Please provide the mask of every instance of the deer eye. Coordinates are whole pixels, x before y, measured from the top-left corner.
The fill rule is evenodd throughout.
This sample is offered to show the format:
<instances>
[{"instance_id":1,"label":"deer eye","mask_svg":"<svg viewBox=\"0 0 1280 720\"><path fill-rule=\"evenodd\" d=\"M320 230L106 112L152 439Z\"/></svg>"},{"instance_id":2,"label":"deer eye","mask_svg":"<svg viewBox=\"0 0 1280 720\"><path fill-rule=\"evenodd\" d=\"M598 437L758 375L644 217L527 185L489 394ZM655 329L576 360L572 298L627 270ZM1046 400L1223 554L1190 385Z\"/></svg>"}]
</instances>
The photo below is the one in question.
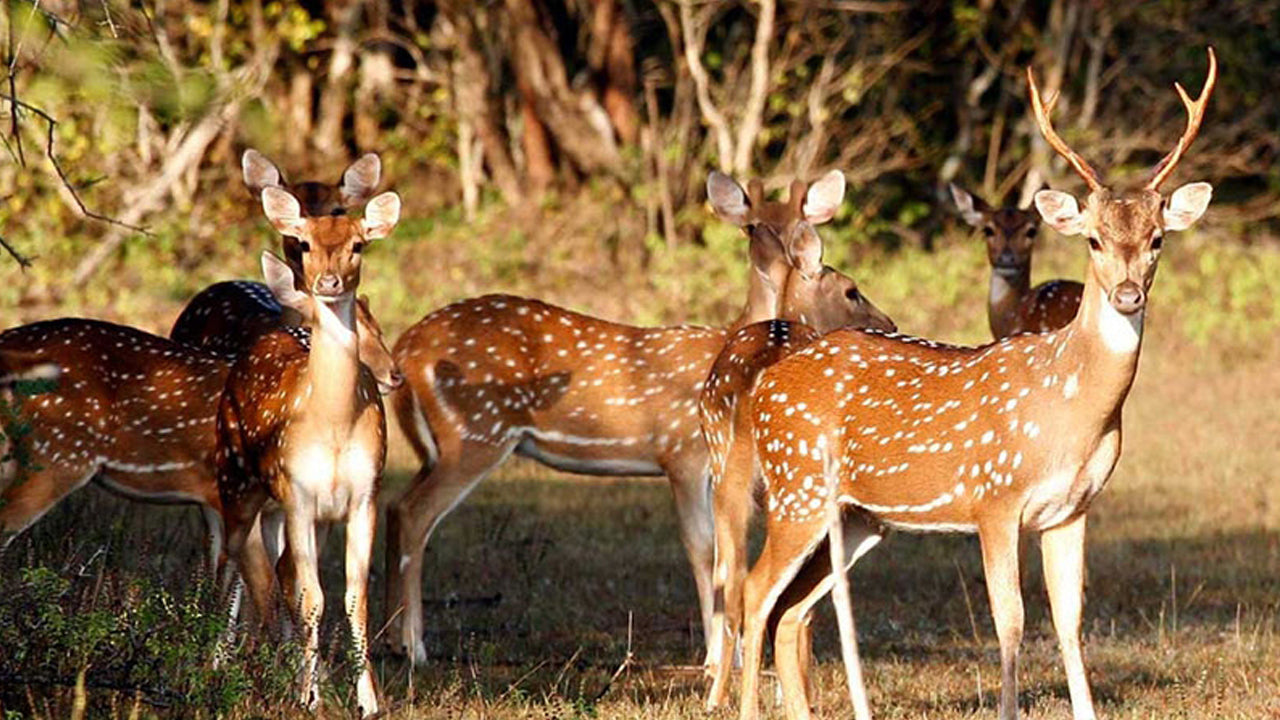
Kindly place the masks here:
<instances>
[{"instance_id":1,"label":"deer eye","mask_svg":"<svg viewBox=\"0 0 1280 720\"><path fill-rule=\"evenodd\" d=\"M1152 250L1157 250L1161 249L1163 240L1163 235L1157 235L1152 239L1151 246Z\"/></svg>"},{"instance_id":2,"label":"deer eye","mask_svg":"<svg viewBox=\"0 0 1280 720\"><path fill-rule=\"evenodd\" d=\"M1097 238L1093 237L1089 237L1089 242L1091 250L1096 251L1101 251L1101 243Z\"/></svg>"},{"instance_id":3,"label":"deer eye","mask_svg":"<svg viewBox=\"0 0 1280 720\"><path fill-rule=\"evenodd\" d=\"M306 241L299 241L298 246L301 252L306 253L310 252L311 248L310 243Z\"/></svg>"},{"instance_id":4,"label":"deer eye","mask_svg":"<svg viewBox=\"0 0 1280 720\"><path fill-rule=\"evenodd\" d=\"M356 254L361 253L364 247L364 242L358 241L353 243L352 248L352 252Z\"/></svg>"},{"instance_id":5,"label":"deer eye","mask_svg":"<svg viewBox=\"0 0 1280 720\"><path fill-rule=\"evenodd\" d=\"M989 238L995 235L994 229L988 226L984 226L983 231L984 235Z\"/></svg>"},{"instance_id":6,"label":"deer eye","mask_svg":"<svg viewBox=\"0 0 1280 720\"><path fill-rule=\"evenodd\" d=\"M857 288L850 288L845 291L845 296L847 299L855 301L859 299L860 295Z\"/></svg>"},{"instance_id":7,"label":"deer eye","mask_svg":"<svg viewBox=\"0 0 1280 720\"><path fill-rule=\"evenodd\" d=\"M1034 239L1038 233L1038 228L1032 228L1026 230L1026 237L1030 239Z\"/></svg>"}]
</instances>

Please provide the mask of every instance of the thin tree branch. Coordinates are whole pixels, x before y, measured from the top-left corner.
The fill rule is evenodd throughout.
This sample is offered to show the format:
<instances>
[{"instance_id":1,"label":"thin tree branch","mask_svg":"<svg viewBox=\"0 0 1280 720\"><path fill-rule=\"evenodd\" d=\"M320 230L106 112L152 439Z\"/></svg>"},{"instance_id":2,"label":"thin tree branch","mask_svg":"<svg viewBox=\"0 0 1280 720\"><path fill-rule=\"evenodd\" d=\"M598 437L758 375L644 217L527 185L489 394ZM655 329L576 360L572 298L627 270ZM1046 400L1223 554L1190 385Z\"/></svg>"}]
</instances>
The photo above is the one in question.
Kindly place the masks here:
<instances>
[{"instance_id":1,"label":"thin tree branch","mask_svg":"<svg viewBox=\"0 0 1280 720\"><path fill-rule=\"evenodd\" d=\"M760 0L760 12L751 53L751 79L749 95L741 118L733 162L733 170L741 176L751 171L751 155L762 126L762 115L769 86L769 43L774 33L776 6L775 0Z\"/></svg>"},{"instance_id":2,"label":"thin tree branch","mask_svg":"<svg viewBox=\"0 0 1280 720\"><path fill-rule=\"evenodd\" d=\"M20 253L13 247L12 247L4 236L0 235L0 245L18 264L23 271L32 266L32 262L35 257L26 256Z\"/></svg>"},{"instance_id":3,"label":"thin tree branch","mask_svg":"<svg viewBox=\"0 0 1280 720\"><path fill-rule=\"evenodd\" d=\"M46 112L11 95L0 95L0 100L9 100L11 112L16 116L21 108L39 116L46 124L46 133L45 154L60 180L72 198L83 216L122 228L150 236L151 234L146 228L91 211L82 200L57 158L54 149L55 131L58 121Z\"/></svg>"},{"instance_id":4,"label":"thin tree branch","mask_svg":"<svg viewBox=\"0 0 1280 720\"><path fill-rule=\"evenodd\" d=\"M702 44L705 37L707 22L699 23L695 30L691 0L680 0L680 18L686 62L695 86L695 95L704 120L711 128L716 140L720 170L730 171L733 158L733 144L727 120L711 98L709 88L709 77L701 61Z\"/></svg>"}]
</instances>

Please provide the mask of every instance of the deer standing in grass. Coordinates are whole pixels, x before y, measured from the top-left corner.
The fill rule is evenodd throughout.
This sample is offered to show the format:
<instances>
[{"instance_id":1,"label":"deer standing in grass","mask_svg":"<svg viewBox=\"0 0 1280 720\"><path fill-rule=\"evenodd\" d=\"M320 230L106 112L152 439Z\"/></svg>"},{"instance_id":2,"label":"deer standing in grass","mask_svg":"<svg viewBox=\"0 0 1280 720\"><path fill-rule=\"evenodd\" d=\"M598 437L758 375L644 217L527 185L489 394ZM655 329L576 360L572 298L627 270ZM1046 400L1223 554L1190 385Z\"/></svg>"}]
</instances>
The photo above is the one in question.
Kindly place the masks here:
<instances>
[{"instance_id":1,"label":"deer standing in grass","mask_svg":"<svg viewBox=\"0 0 1280 720\"><path fill-rule=\"evenodd\" d=\"M993 337L997 340L1022 332L1046 332L1061 329L1073 319L1079 306L1083 284L1074 281L1054 280L1032 287L1030 283L1032 257L1040 223L1037 212L1013 207L994 208L955 184L949 184L951 195L964 221L984 234L991 274L988 307L988 318Z\"/></svg>"},{"instance_id":2,"label":"deer standing in grass","mask_svg":"<svg viewBox=\"0 0 1280 720\"><path fill-rule=\"evenodd\" d=\"M843 197L844 177L834 170L813 184L795 183L789 202L766 202L758 180L746 192L728 176L713 172L707 181L708 195L717 214L747 231L752 268L746 306L729 329L692 327L640 328L599 320L534 300L496 295L461 301L431 313L401 336L394 353L409 382L392 400L401 426L423 463L406 494L389 507L387 567L388 643L424 663L421 574L425 545L432 530L492 469L514 452L557 469L593 475L667 475L672 485L683 543L695 573L705 634L710 627L712 543L706 479L706 451L696 413L696 401L712 360L733 328L768 318L818 312L840 316L840 323L874 323L879 314L848 278L829 268L818 269L802 281L796 279L786 251L795 236L816 236L814 226L832 218ZM784 299L793 281L796 307Z\"/></svg>"},{"instance_id":3,"label":"deer standing in grass","mask_svg":"<svg viewBox=\"0 0 1280 720\"><path fill-rule=\"evenodd\" d=\"M14 417L32 430L19 440L30 462L21 475L16 465L0 466L0 542L6 544L71 493L92 481L124 497L151 503L193 503L199 506L208 528L211 568L221 553L222 527L213 465L216 412L232 359L132 328L96 320L67 318L34 323L0 332L0 358L13 357L9 369L20 376L55 377L54 387L37 395L20 397L13 400ZM393 388L400 380L379 328L365 306L360 310L359 348L383 387ZM281 325L278 316L267 312L239 326L249 337ZM305 343L307 332L294 329Z\"/></svg>"},{"instance_id":4,"label":"deer standing in grass","mask_svg":"<svg viewBox=\"0 0 1280 720\"><path fill-rule=\"evenodd\" d=\"M1072 195L1048 189L1037 193L1035 203L1045 222L1064 235L1086 235L1090 251L1079 313L1059 332L1019 335L977 348L950 347L918 339L851 330L834 331L765 371L754 394L754 438L767 496L767 541L744 586L744 659L740 718L756 718L760 664L766 623L776 613L775 658L788 718L808 717L802 631L816 602L830 589L834 577L880 540L882 525L917 531L977 532L1001 656L1000 719L1017 718L1017 664L1024 619L1019 576L1019 537L1023 531L1039 532L1047 588L1076 720L1095 717L1079 645L1086 512L1110 476L1121 450L1121 410L1137 370L1146 303L1165 233L1188 229L1205 212L1213 188L1203 181L1182 186L1166 198L1159 191L1198 132L1218 71L1211 48L1207 80L1196 101L1177 86L1189 116L1184 134L1141 190L1120 193L1105 187L1094 170L1056 134L1048 117L1054 101L1042 102L1029 69L1031 105L1043 136L1086 182L1090 190L1083 212ZM835 570L817 550L833 527L832 504L845 539L841 562ZM870 717L863 687L851 680L857 717ZM859 678L855 648L850 648L850 675Z\"/></svg>"},{"instance_id":5,"label":"deer standing in grass","mask_svg":"<svg viewBox=\"0 0 1280 720\"><path fill-rule=\"evenodd\" d=\"M360 363L356 326L356 297L364 246L389 234L399 218L400 200L393 192L372 198L361 221L341 216L307 218L293 195L272 186L262 191L263 207L274 228L297 240L303 274L297 290L293 269L267 252L263 257L264 275L278 300L309 318L310 348L297 341L295 334L283 330L263 334L233 365L218 407L216 463L218 488L227 534L228 572L270 576L262 556L245 556L246 541L264 509L280 508L284 515L287 562L282 562L280 580L303 636L302 702L310 709L318 704L318 646L323 597L318 574L316 523L323 521L347 522L345 603L355 649L361 665L356 689L361 716L377 713L378 705L367 645L367 581L376 521L376 496L385 459L385 419L375 379Z\"/></svg>"},{"instance_id":6,"label":"deer standing in grass","mask_svg":"<svg viewBox=\"0 0 1280 720\"><path fill-rule=\"evenodd\" d=\"M713 612L708 670L714 680L708 699L708 710L724 705L728 679L741 622L741 587L747 571L746 544L747 525L753 508L753 493L759 486L750 431L752 419L751 392L761 371L830 331L848 324L843 318L826 316L820 311L800 312L797 321L778 319L750 324L733 332L714 361L699 399L699 414L708 450L715 544ZM794 236L787 252L794 266L784 296L792 307L806 307L794 296L807 290L806 278L822 271L823 243L817 235ZM892 332L897 328L885 315L878 313L861 327Z\"/></svg>"}]
</instances>

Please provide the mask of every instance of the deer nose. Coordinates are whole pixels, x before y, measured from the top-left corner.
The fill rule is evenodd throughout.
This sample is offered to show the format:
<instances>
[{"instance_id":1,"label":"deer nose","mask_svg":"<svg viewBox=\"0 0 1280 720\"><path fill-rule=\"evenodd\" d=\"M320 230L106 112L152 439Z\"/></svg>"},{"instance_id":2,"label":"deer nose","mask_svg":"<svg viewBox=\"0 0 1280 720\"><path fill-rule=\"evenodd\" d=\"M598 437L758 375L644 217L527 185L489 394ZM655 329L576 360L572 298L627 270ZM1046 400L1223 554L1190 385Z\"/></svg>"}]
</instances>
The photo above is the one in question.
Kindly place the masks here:
<instances>
[{"instance_id":1,"label":"deer nose","mask_svg":"<svg viewBox=\"0 0 1280 720\"><path fill-rule=\"evenodd\" d=\"M1126 280L1115 287L1111 294L1111 303L1120 313L1130 314L1141 310L1145 304L1145 293L1141 286L1130 280Z\"/></svg>"},{"instance_id":2,"label":"deer nose","mask_svg":"<svg viewBox=\"0 0 1280 720\"><path fill-rule=\"evenodd\" d=\"M393 370L389 375L387 384L390 391L402 386L405 380L405 376L400 370Z\"/></svg>"},{"instance_id":3,"label":"deer nose","mask_svg":"<svg viewBox=\"0 0 1280 720\"><path fill-rule=\"evenodd\" d=\"M319 276L314 283L313 290L316 294L325 295L337 295L341 293L342 287L342 281L337 275L329 273Z\"/></svg>"}]
</instances>

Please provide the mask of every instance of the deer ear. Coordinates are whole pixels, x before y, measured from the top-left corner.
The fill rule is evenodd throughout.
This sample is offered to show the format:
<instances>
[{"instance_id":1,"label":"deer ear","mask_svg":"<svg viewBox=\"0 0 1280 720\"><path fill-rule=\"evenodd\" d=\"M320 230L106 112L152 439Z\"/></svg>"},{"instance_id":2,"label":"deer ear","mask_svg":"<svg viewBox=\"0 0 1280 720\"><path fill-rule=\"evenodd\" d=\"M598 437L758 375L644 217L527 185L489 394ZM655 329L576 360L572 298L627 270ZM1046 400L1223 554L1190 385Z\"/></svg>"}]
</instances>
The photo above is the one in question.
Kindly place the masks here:
<instances>
[{"instance_id":1,"label":"deer ear","mask_svg":"<svg viewBox=\"0 0 1280 720\"><path fill-rule=\"evenodd\" d=\"M841 205L846 186L845 178L842 172L838 170L832 170L811 185L806 195L802 211L810 224L820 224L829 221L835 214Z\"/></svg>"},{"instance_id":2,"label":"deer ear","mask_svg":"<svg viewBox=\"0 0 1280 720\"><path fill-rule=\"evenodd\" d=\"M1036 193L1034 197L1035 204L1043 220L1061 234L1067 236L1084 235L1087 231L1087 224L1085 215L1080 211L1076 199L1068 193L1052 190L1041 190Z\"/></svg>"},{"instance_id":3,"label":"deer ear","mask_svg":"<svg viewBox=\"0 0 1280 720\"><path fill-rule=\"evenodd\" d=\"M380 181L381 169L381 163L379 157L376 153L367 153L360 158L347 168L343 175L340 192L344 206L349 208L357 205L370 198Z\"/></svg>"},{"instance_id":4,"label":"deer ear","mask_svg":"<svg viewBox=\"0 0 1280 720\"><path fill-rule=\"evenodd\" d=\"M1205 182L1195 182L1180 187L1172 193L1163 211L1163 222L1165 231L1180 231L1188 228L1201 218L1207 207L1212 197L1212 186Z\"/></svg>"},{"instance_id":5,"label":"deer ear","mask_svg":"<svg viewBox=\"0 0 1280 720\"><path fill-rule=\"evenodd\" d=\"M302 215L301 207L297 199L290 193L278 187L269 186L262 189L262 203L265 215L275 228L282 234L297 237L305 226L305 221Z\"/></svg>"},{"instance_id":6,"label":"deer ear","mask_svg":"<svg viewBox=\"0 0 1280 720\"><path fill-rule=\"evenodd\" d=\"M397 193L389 191L381 194L372 199L366 206L362 223L366 240L370 241L386 237L390 234L398 222L401 210L401 201Z\"/></svg>"},{"instance_id":7,"label":"deer ear","mask_svg":"<svg viewBox=\"0 0 1280 720\"><path fill-rule=\"evenodd\" d=\"M260 196L265 187L283 187L283 176L275 165L263 155L250 147L242 154L241 162L243 179L246 185L255 198Z\"/></svg>"},{"instance_id":8,"label":"deer ear","mask_svg":"<svg viewBox=\"0 0 1280 720\"><path fill-rule=\"evenodd\" d=\"M982 211L988 208L982 200L975 198L969 193L954 183L948 183L951 196L961 216L968 225L975 228L981 228L984 222Z\"/></svg>"},{"instance_id":9,"label":"deer ear","mask_svg":"<svg viewBox=\"0 0 1280 720\"><path fill-rule=\"evenodd\" d=\"M747 194L737 182L726 174L714 170L709 174L706 184L706 189L708 200L717 216L723 220L739 227L746 223L751 205Z\"/></svg>"},{"instance_id":10,"label":"deer ear","mask_svg":"<svg viewBox=\"0 0 1280 720\"><path fill-rule=\"evenodd\" d=\"M291 268L282 260L268 251L264 251L261 259L264 278L268 288L279 302L286 308L294 310L306 316L309 306L309 297L307 293L296 289L294 274Z\"/></svg>"},{"instance_id":11,"label":"deer ear","mask_svg":"<svg viewBox=\"0 0 1280 720\"><path fill-rule=\"evenodd\" d=\"M790 263L803 274L812 277L822 270L823 242L817 233L810 228L807 232L800 233L791 243L789 254Z\"/></svg>"}]
</instances>

